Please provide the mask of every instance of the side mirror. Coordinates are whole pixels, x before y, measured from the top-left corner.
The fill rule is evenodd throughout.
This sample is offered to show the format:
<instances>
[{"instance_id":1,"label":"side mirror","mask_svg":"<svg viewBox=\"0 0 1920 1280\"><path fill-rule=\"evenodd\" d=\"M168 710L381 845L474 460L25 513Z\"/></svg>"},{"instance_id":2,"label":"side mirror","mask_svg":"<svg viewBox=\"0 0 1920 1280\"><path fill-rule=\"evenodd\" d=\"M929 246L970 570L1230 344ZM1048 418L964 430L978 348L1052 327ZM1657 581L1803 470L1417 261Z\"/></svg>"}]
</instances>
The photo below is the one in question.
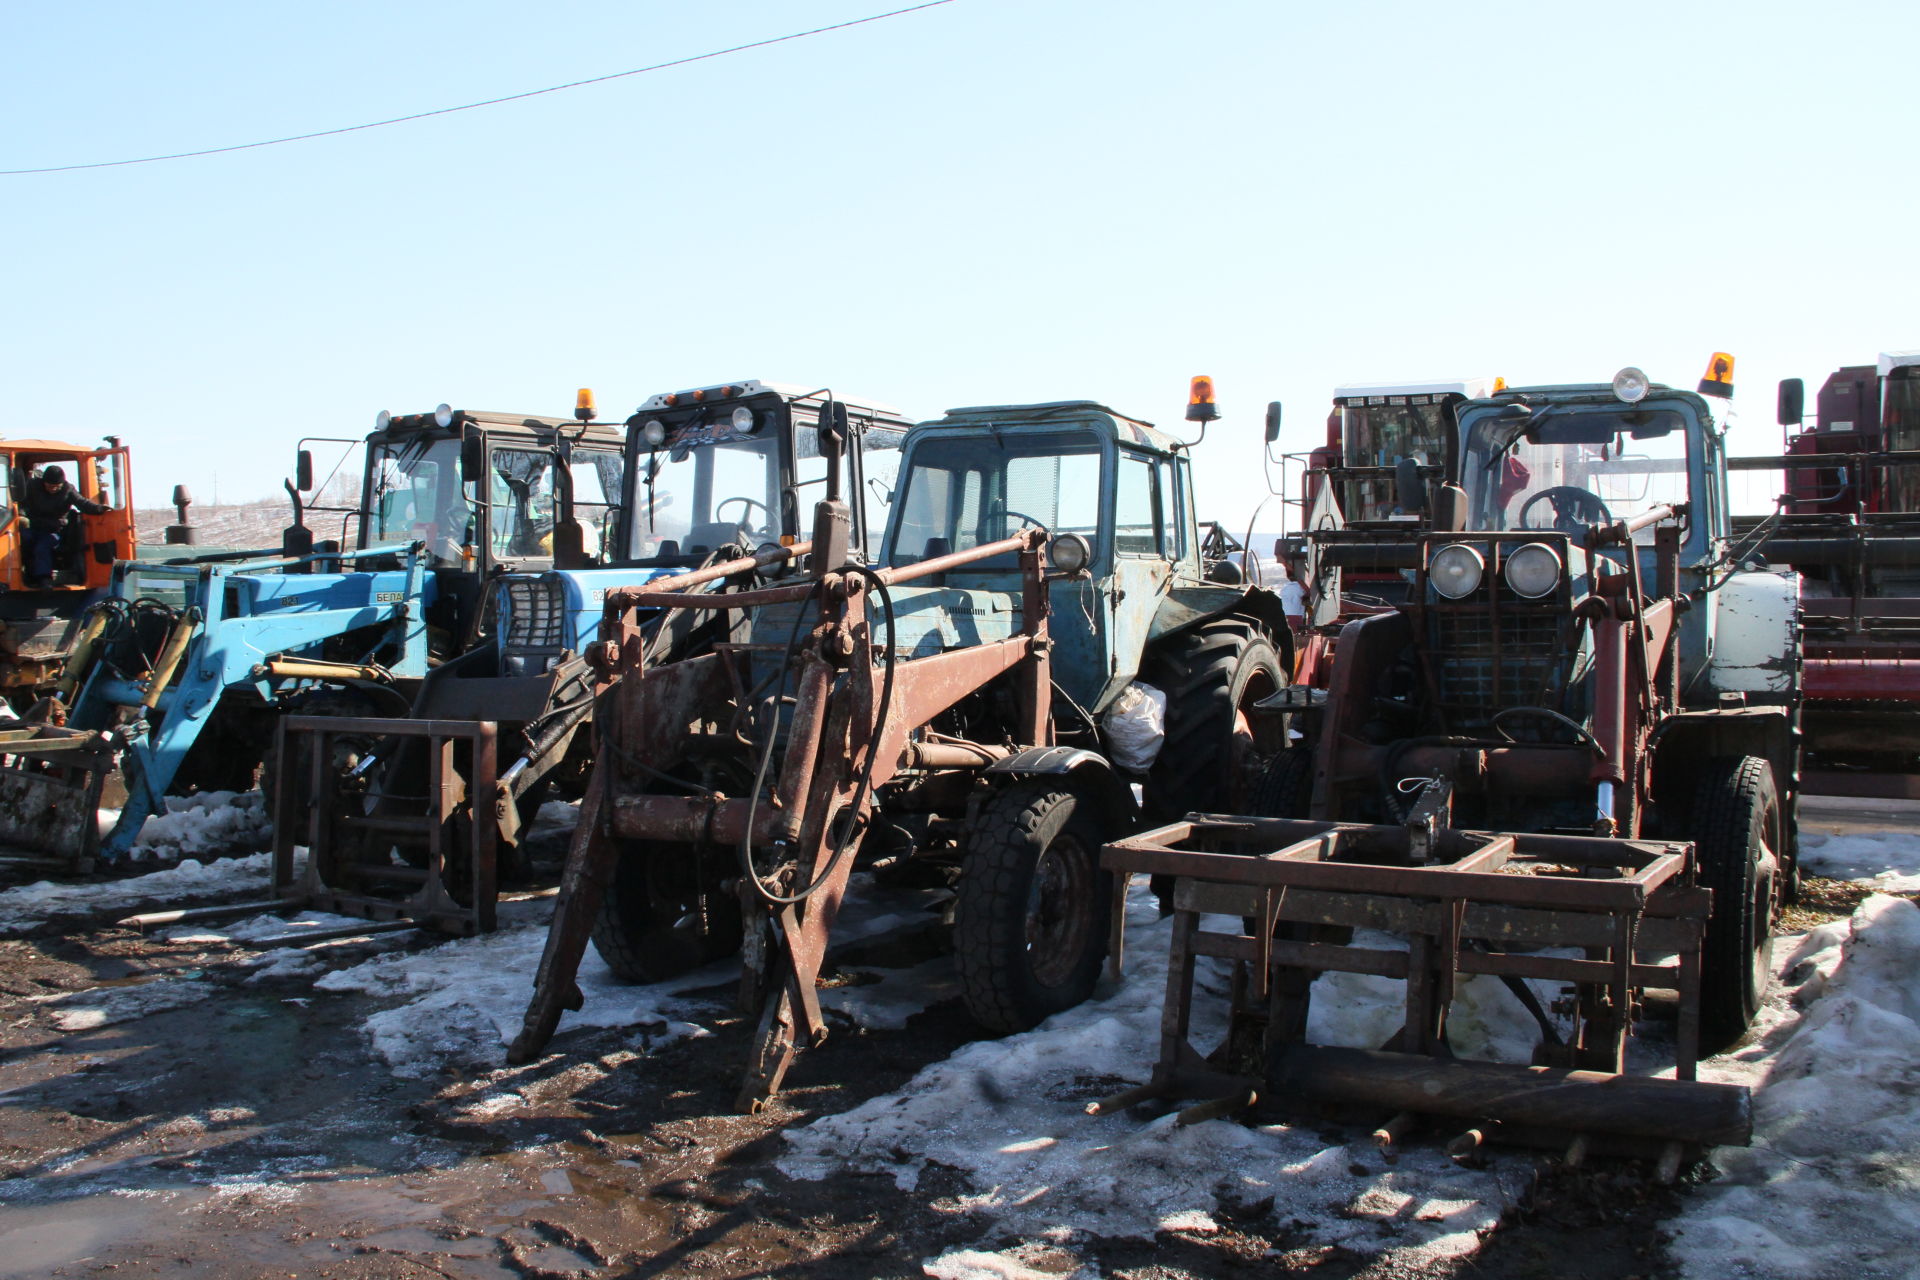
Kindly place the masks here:
<instances>
[{"instance_id":1,"label":"side mirror","mask_svg":"<svg viewBox=\"0 0 1920 1280\"><path fill-rule=\"evenodd\" d=\"M486 463L486 454L484 438L476 434L463 435L460 459L461 480L465 483L478 484L485 479Z\"/></svg>"},{"instance_id":2,"label":"side mirror","mask_svg":"<svg viewBox=\"0 0 1920 1280\"><path fill-rule=\"evenodd\" d=\"M1778 384L1777 407L1777 423L1782 426L1800 425L1804 416L1804 384L1801 378L1782 379Z\"/></svg>"},{"instance_id":3,"label":"side mirror","mask_svg":"<svg viewBox=\"0 0 1920 1280\"><path fill-rule=\"evenodd\" d=\"M1435 532L1461 532L1467 528L1468 496L1463 487L1453 484L1441 484L1436 490L1431 522Z\"/></svg>"},{"instance_id":4,"label":"side mirror","mask_svg":"<svg viewBox=\"0 0 1920 1280\"><path fill-rule=\"evenodd\" d=\"M310 492L314 487L314 471L311 451L303 449L297 452L295 486L300 492Z\"/></svg>"},{"instance_id":5,"label":"side mirror","mask_svg":"<svg viewBox=\"0 0 1920 1280\"><path fill-rule=\"evenodd\" d=\"M1265 441L1270 444L1278 440L1282 418L1282 403L1276 400L1269 403L1266 410L1265 423Z\"/></svg>"},{"instance_id":6,"label":"side mirror","mask_svg":"<svg viewBox=\"0 0 1920 1280\"><path fill-rule=\"evenodd\" d=\"M1414 458L1400 457L1395 462L1396 501L1405 512L1424 512L1427 508L1427 496L1425 483L1420 473L1421 469L1419 462Z\"/></svg>"}]
</instances>

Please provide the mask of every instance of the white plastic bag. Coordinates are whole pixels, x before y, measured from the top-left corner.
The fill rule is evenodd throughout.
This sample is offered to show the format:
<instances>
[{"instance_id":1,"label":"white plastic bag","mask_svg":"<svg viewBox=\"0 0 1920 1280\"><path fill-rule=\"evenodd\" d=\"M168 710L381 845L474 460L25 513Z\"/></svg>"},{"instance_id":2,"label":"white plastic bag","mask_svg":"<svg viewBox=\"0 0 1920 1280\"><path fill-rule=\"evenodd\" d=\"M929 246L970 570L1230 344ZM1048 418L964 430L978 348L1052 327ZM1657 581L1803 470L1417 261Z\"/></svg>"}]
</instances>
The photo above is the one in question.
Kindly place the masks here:
<instances>
[{"instance_id":1,"label":"white plastic bag","mask_svg":"<svg viewBox=\"0 0 1920 1280\"><path fill-rule=\"evenodd\" d=\"M1105 728L1113 764L1124 772L1145 773L1158 756L1164 742L1166 694L1159 689L1141 682L1133 682L1114 700L1105 715Z\"/></svg>"}]
</instances>

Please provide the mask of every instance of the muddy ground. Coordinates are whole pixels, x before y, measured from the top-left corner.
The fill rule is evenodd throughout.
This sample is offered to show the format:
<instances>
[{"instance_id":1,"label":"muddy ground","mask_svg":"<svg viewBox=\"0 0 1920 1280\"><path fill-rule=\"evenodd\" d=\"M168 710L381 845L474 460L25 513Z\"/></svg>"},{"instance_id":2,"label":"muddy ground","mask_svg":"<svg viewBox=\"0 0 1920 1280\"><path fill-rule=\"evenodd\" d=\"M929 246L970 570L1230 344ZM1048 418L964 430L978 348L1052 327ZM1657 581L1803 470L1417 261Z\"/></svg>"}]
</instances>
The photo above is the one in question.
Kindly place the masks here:
<instances>
[{"instance_id":1,"label":"muddy ground","mask_svg":"<svg viewBox=\"0 0 1920 1280\"><path fill-rule=\"evenodd\" d=\"M561 1037L550 1057L522 1069L401 1079L370 1050L360 1023L400 999L315 990L312 975L262 976L239 944L165 940L98 920L61 922L0 944L0 1277L91 1276L319 1277L924 1276L924 1263L981 1236L963 1197L981 1189L937 1170L909 1194L885 1176L844 1174L818 1183L787 1178L776 1166L783 1129L893 1090L978 1034L957 1002L930 1007L899 1031L845 1031L798 1062L783 1096L759 1116L737 1115L732 1106L751 1024L728 1011L731 989L713 988L707 1036L655 1044L646 1027L580 1031ZM1164 1232L1157 1238L1075 1242L1101 1276L1142 1280L1251 1276L1669 1277L1659 1229L1687 1195L1626 1164L1576 1170L1538 1159L1533 1193L1470 1260L1423 1272L1339 1251L1307 1251L1258 1203L1209 1233ZM98 1026L63 1026L61 993L140 985L185 977L201 1000ZM858 980L861 963L911 963L914 950L940 945L936 930L918 930L838 955L842 980ZM1028 1276L1073 1271L1071 1258L1036 1241L1021 1258ZM396 945L392 937L325 948L325 965L338 969ZM1846 911L1858 894L1824 883L1810 897L1810 914ZM1063 1081L1059 1088L1092 1099L1117 1086L1105 1079Z\"/></svg>"}]
</instances>

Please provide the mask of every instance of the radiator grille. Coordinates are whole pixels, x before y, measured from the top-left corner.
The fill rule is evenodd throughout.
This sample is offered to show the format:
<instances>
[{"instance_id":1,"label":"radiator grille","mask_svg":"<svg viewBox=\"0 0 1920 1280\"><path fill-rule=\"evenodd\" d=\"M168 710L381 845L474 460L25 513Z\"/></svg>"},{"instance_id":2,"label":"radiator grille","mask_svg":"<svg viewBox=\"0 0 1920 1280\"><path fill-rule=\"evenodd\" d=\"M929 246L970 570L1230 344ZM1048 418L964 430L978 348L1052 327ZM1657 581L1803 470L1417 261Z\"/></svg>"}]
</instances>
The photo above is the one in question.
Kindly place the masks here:
<instances>
[{"instance_id":1,"label":"radiator grille","mask_svg":"<svg viewBox=\"0 0 1920 1280\"><path fill-rule=\"evenodd\" d=\"M1483 607L1437 611L1432 614L1434 675L1443 712L1453 731L1485 729L1495 712L1513 706L1544 706L1562 710L1573 663L1573 635L1567 614L1556 610L1508 609L1501 613L1497 650L1492 608Z\"/></svg>"},{"instance_id":2,"label":"radiator grille","mask_svg":"<svg viewBox=\"0 0 1920 1280\"><path fill-rule=\"evenodd\" d=\"M564 643L566 615L563 583L558 578L540 577L513 577L506 581L501 599L501 645L506 653L559 650Z\"/></svg>"}]
</instances>

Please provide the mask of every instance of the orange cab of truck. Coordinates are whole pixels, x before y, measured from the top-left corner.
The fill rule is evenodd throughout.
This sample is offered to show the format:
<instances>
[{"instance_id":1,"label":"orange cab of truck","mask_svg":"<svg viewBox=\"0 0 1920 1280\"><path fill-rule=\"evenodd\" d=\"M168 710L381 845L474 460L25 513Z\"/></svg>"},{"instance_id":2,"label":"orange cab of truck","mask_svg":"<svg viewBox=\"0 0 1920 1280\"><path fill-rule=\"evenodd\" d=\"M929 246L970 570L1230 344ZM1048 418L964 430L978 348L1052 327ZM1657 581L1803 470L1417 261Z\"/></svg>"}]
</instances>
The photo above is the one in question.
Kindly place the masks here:
<instances>
[{"instance_id":1,"label":"orange cab of truck","mask_svg":"<svg viewBox=\"0 0 1920 1280\"><path fill-rule=\"evenodd\" d=\"M0 437L0 460L5 464L0 476L0 582L8 592L28 590L23 534L25 521L19 495L49 466L57 466L81 496L114 508L103 515L72 514L78 528L70 528L57 554L51 592L83 592L109 585L114 560L133 558L135 539L134 517L128 501L128 450L110 436L106 447L94 448L57 441Z\"/></svg>"}]
</instances>

